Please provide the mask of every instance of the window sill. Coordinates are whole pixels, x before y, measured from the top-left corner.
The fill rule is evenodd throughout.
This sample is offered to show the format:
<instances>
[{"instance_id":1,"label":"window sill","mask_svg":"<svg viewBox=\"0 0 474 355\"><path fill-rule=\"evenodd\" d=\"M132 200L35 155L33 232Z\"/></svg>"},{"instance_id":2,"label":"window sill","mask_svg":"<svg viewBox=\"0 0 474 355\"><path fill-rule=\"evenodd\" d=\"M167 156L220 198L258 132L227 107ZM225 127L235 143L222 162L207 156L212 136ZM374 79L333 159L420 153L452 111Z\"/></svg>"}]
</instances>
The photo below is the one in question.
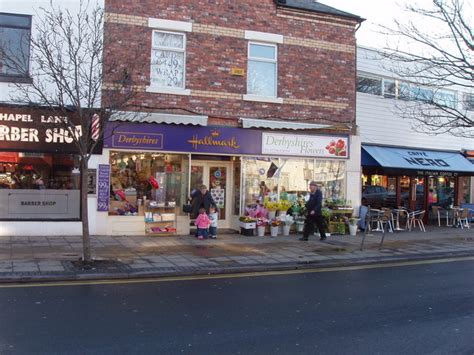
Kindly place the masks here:
<instances>
[{"instance_id":1,"label":"window sill","mask_svg":"<svg viewBox=\"0 0 474 355\"><path fill-rule=\"evenodd\" d=\"M153 93L158 93L175 95L179 95L190 96L191 94L191 90L189 89L184 89L168 88L151 86L147 86L146 88L146 92Z\"/></svg>"},{"instance_id":2,"label":"window sill","mask_svg":"<svg viewBox=\"0 0 474 355\"><path fill-rule=\"evenodd\" d=\"M262 102L273 103L282 104L283 102L283 98L271 97L262 96L252 95L243 95L243 100L246 101Z\"/></svg>"},{"instance_id":3,"label":"window sill","mask_svg":"<svg viewBox=\"0 0 474 355\"><path fill-rule=\"evenodd\" d=\"M10 76L0 75L0 82L13 83L20 83L31 84L33 81L31 77L20 77Z\"/></svg>"}]
</instances>

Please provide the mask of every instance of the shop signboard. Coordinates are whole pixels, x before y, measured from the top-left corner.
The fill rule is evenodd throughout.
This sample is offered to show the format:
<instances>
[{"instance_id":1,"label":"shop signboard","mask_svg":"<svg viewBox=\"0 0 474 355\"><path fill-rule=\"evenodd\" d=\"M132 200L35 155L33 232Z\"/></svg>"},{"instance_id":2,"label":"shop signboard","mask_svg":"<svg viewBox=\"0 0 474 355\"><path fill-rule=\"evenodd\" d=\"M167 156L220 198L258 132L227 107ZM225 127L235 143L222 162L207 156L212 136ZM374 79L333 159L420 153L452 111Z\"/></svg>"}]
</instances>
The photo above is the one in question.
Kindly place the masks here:
<instances>
[{"instance_id":1,"label":"shop signboard","mask_svg":"<svg viewBox=\"0 0 474 355\"><path fill-rule=\"evenodd\" d=\"M305 135L286 134L282 133L262 132L262 154L292 156L298 156L347 159L349 158L348 137L341 136Z\"/></svg>"},{"instance_id":2,"label":"shop signboard","mask_svg":"<svg viewBox=\"0 0 474 355\"><path fill-rule=\"evenodd\" d=\"M229 155L240 154L259 154L261 150L261 132L256 130L248 130L226 127L174 125L144 124L146 123L132 124L115 122L107 125L106 128L104 148L137 149L160 151L161 150L166 151L200 153L229 154Z\"/></svg>"},{"instance_id":3,"label":"shop signboard","mask_svg":"<svg viewBox=\"0 0 474 355\"><path fill-rule=\"evenodd\" d=\"M0 205L0 218L7 219L27 220L28 219L79 219L79 190L26 190L16 190L6 189L0 191L0 200L5 202Z\"/></svg>"},{"instance_id":4,"label":"shop signboard","mask_svg":"<svg viewBox=\"0 0 474 355\"><path fill-rule=\"evenodd\" d=\"M25 106L7 106L0 106L0 144L3 151L17 151L48 152L77 153L78 150L75 143L73 134L81 135L81 127L79 118L72 112L64 112L47 108L36 108ZM74 133L66 127L64 122L71 122L75 128ZM100 154L100 148L95 152Z\"/></svg>"},{"instance_id":5,"label":"shop signboard","mask_svg":"<svg viewBox=\"0 0 474 355\"><path fill-rule=\"evenodd\" d=\"M327 136L290 134L263 132L261 130L230 127L176 125L136 123L127 123L113 122L106 126L104 148L132 149L177 152L202 153L236 155L268 155L317 157L349 159L348 136Z\"/></svg>"},{"instance_id":6,"label":"shop signboard","mask_svg":"<svg viewBox=\"0 0 474 355\"><path fill-rule=\"evenodd\" d=\"M98 166L97 197L97 211L106 212L109 210L110 196L110 165L103 164L99 164Z\"/></svg>"}]
</instances>

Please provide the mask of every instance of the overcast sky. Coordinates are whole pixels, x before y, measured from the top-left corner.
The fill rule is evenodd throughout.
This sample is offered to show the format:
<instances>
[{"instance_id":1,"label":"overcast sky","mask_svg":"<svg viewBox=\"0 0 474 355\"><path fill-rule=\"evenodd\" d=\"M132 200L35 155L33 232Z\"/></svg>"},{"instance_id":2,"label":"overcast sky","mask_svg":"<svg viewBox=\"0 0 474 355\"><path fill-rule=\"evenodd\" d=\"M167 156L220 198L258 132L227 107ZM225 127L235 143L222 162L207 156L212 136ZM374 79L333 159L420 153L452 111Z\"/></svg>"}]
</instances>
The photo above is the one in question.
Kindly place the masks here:
<instances>
[{"instance_id":1,"label":"overcast sky","mask_svg":"<svg viewBox=\"0 0 474 355\"><path fill-rule=\"evenodd\" d=\"M404 4L408 3L413 4L418 4L423 7L428 7L432 0L418 0L414 1L402 0L321 0L320 2L329 6L357 15L366 19L356 34L359 45L362 45L377 48L385 47L386 39L383 35L376 33L376 24L382 24L389 25L393 24L394 17L400 20L406 20L408 15L403 10Z\"/></svg>"}]
</instances>

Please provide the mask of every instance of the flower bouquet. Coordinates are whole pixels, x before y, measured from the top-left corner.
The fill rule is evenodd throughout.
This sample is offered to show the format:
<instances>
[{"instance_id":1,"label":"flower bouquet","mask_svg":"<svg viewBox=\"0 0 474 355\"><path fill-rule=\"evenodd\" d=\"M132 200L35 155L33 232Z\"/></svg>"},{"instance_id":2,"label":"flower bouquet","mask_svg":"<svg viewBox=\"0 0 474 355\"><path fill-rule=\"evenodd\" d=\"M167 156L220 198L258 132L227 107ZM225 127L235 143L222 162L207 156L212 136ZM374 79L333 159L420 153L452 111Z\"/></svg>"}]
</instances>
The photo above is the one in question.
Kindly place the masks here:
<instances>
[{"instance_id":1,"label":"flower bouquet","mask_svg":"<svg viewBox=\"0 0 474 355\"><path fill-rule=\"evenodd\" d=\"M290 201L286 200L280 200L279 203L278 209L280 212L280 214L286 214L287 211L291 208L293 204Z\"/></svg>"},{"instance_id":2,"label":"flower bouquet","mask_svg":"<svg viewBox=\"0 0 474 355\"><path fill-rule=\"evenodd\" d=\"M259 217L256 222L257 230L257 235L263 237L265 234L265 229L268 223L268 219L265 217Z\"/></svg>"},{"instance_id":3,"label":"flower bouquet","mask_svg":"<svg viewBox=\"0 0 474 355\"><path fill-rule=\"evenodd\" d=\"M294 222L294 217L290 215L285 215L281 217L281 220L283 224L283 234L284 236L288 236L290 234L290 230L291 226Z\"/></svg>"}]
</instances>

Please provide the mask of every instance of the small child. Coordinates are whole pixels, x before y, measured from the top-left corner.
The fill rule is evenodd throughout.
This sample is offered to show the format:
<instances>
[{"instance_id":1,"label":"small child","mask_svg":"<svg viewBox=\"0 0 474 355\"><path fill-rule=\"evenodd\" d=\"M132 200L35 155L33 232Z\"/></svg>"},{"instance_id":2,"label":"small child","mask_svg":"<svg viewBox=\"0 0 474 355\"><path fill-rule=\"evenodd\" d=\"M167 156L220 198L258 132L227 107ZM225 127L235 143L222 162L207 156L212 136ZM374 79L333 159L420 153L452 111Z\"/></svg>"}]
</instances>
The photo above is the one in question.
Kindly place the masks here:
<instances>
[{"instance_id":1,"label":"small child","mask_svg":"<svg viewBox=\"0 0 474 355\"><path fill-rule=\"evenodd\" d=\"M211 223L209 229L210 238L215 239L217 238L218 215L218 214L215 207L210 207L209 210L209 218Z\"/></svg>"},{"instance_id":2,"label":"small child","mask_svg":"<svg viewBox=\"0 0 474 355\"><path fill-rule=\"evenodd\" d=\"M196 227L197 225L197 235L199 240L203 240L203 239L208 237L208 229L211 222L206 212L205 208L200 208L199 210L199 214L196 219L195 222Z\"/></svg>"}]
</instances>

